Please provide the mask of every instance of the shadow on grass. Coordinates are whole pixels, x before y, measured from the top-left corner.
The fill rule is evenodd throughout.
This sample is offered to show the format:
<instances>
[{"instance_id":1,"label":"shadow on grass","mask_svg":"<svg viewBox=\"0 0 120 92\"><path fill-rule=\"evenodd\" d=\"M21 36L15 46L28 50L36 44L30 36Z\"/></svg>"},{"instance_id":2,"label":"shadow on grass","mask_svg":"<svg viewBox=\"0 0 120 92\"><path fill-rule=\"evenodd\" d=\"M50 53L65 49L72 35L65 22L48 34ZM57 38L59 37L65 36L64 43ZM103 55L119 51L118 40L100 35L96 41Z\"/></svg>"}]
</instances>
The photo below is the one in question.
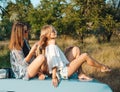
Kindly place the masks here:
<instances>
[{"instance_id":1,"label":"shadow on grass","mask_svg":"<svg viewBox=\"0 0 120 92\"><path fill-rule=\"evenodd\" d=\"M97 76L96 79L98 79L100 81L109 85L113 91L114 92L120 92L120 69L118 68L114 69L112 69L112 71L108 73L107 73L102 77Z\"/></svg>"}]
</instances>

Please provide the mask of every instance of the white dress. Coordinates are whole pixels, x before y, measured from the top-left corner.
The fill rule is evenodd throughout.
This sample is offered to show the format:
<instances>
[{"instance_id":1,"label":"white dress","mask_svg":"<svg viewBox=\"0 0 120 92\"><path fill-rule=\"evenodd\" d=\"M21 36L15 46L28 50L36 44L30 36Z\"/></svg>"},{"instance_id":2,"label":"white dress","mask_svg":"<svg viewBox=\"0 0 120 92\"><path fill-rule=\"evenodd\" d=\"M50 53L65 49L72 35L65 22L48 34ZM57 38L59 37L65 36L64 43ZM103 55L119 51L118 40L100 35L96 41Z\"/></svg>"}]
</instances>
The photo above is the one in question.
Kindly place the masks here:
<instances>
[{"instance_id":1,"label":"white dress","mask_svg":"<svg viewBox=\"0 0 120 92\"><path fill-rule=\"evenodd\" d=\"M64 54L61 50L57 45L55 45L51 44L53 45L48 45L45 50L45 53L47 60L49 71L50 75L52 73L52 69L53 67L57 67L57 70L60 70L64 68L64 66L65 68L68 63L69 65L69 62Z\"/></svg>"}]
</instances>

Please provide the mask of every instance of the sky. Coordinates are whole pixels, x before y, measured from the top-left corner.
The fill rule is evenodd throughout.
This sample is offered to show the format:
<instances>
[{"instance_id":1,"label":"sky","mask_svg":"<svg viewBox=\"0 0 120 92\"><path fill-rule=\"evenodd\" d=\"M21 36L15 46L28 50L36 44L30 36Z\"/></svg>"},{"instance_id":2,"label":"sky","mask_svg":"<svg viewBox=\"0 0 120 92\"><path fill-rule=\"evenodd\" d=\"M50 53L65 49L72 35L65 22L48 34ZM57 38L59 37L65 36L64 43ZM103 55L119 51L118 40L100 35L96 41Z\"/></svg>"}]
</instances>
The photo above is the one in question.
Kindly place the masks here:
<instances>
[{"instance_id":1,"label":"sky","mask_svg":"<svg viewBox=\"0 0 120 92\"><path fill-rule=\"evenodd\" d=\"M31 2L34 6L35 8L38 4L39 6L40 0L31 0ZM0 0L0 5L4 7L7 5L6 1L4 0L1 2ZM13 0L12 0L13 2L15 1Z\"/></svg>"},{"instance_id":2,"label":"sky","mask_svg":"<svg viewBox=\"0 0 120 92\"><path fill-rule=\"evenodd\" d=\"M31 2L35 8L37 6L38 4L39 6L40 0L31 0ZM0 1L0 5L3 7L4 7L8 4L4 2L6 2L7 1L3 0L3 2ZM15 1L13 0L12 0L13 2ZM1 21L1 16L0 19ZM0 12L1 14L1 10Z\"/></svg>"},{"instance_id":3,"label":"sky","mask_svg":"<svg viewBox=\"0 0 120 92\"><path fill-rule=\"evenodd\" d=\"M37 5L39 5L40 1L41 0L31 0L31 2L35 8ZM66 1L69 2L69 0Z\"/></svg>"},{"instance_id":4,"label":"sky","mask_svg":"<svg viewBox=\"0 0 120 92\"><path fill-rule=\"evenodd\" d=\"M31 0L31 2L34 6L35 8L40 2L40 0Z\"/></svg>"}]
</instances>

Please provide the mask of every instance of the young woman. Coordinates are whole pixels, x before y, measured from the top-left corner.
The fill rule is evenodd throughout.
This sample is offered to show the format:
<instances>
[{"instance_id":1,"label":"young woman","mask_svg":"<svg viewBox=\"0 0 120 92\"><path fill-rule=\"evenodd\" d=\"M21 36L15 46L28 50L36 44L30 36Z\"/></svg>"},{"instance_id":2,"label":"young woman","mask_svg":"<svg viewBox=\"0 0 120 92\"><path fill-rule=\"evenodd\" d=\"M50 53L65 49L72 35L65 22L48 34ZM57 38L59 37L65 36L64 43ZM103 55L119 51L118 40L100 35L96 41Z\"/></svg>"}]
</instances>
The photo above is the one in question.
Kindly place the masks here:
<instances>
[{"instance_id":1,"label":"young woman","mask_svg":"<svg viewBox=\"0 0 120 92\"><path fill-rule=\"evenodd\" d=\"M57 32L55 29L52 25L45 25L45 26L43 26L43 28L41 29L41 37L43 39L44 38L43 42L44 43L43 45L45 49L45 55L47 59L47 63L48 63L48 69L49 69L49 73L52 74L52 84L53 84L53 86L57 87L59 82L59 77L64 79L68 79L72 74L76 72L77 70L81 70L81 66L84 62L87 62L87 64L91 65L92 66L99 68L101 70L101 72L110 71L110 69L106 66L97 62L96 60L91 57L87 53L83 53L83 54L76 54L76 56L74 56L75 54L73 54L74 57L70 59L70 57L68 56L68 59L66 57L63 52L61 51L61 49L56 45L56 42L55 40L57 36ZM75 47L71 49L73 50L73 53L75 53L74 50L77 50L78 48ZM76 57L75 59L74 57ZM71 56L70 54L68 53ZM79 77L80 77L80 74ZM77 56L78 55L78 56ZM68 60L69 60L69 61Z\"/></svg>"},{"instance_id":2,"label":"young woman","mask_svg":"<svg viewBox=\"0 0 120 92\"><path fill-rule=\"evenodd\" d=\"M24 24L20 22L16 22L18 23L14 23L12 28L11 37L9 45L10 53L10 58L11 66L15 76L15 78L25 79L28 80L28 79L36 76L40 70L42 65L46 62L45 57L45 56L41 54L39 55L35 58L32 57L35 57L35 52L37 48L37 46L39 42L35 43L32 47L28 53L28 54L25 55L23 51L24 44L24 40L27 39L28 39L28 31L30 31L26 29Z\"/></svg>"}]
</instances>

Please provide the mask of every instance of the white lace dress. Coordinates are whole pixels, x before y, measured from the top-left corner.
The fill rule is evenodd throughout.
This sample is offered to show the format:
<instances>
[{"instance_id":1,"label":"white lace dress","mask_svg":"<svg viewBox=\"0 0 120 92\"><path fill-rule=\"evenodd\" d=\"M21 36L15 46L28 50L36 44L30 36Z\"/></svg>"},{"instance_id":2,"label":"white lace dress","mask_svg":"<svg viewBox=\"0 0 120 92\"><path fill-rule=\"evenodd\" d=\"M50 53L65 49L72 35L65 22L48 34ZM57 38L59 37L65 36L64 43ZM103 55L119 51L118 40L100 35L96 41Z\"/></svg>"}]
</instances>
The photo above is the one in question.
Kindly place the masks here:
<instances>
[{"instance_id":1,"label":"white lace dress","mask_svg":"<svg viewBox=\"0 0 120 92\"><path fill-rule=\"evenodd\" d=\"M65 68L68 63L69 65L69 62L64 54L61 50L57 45L48 45L45 50L45 53L47 60L49 71L50 75L52 73L52 69L53 67L57 67L57 70L60 70L64 68L64 66Z\"/></svg>"}]
</instances>

